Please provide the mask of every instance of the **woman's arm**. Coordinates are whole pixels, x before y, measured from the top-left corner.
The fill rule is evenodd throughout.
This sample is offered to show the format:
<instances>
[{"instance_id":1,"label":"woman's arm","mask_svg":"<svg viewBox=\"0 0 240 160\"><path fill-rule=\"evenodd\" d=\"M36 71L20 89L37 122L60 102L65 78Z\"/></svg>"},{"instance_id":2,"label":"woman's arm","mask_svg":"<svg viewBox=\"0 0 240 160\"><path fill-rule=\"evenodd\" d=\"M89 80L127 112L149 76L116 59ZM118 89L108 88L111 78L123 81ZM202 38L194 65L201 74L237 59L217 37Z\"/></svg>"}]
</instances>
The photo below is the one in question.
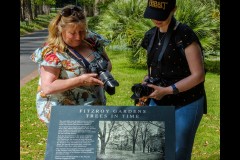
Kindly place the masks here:
<instances>
[{"instance_id":1,"label":"woman's arm","mask_svg":"<svg viewBox=\"0 0 240 160\"><path fill-rule=\"evenodd\" d=\"M97 74L93 73L82 74L82 75L73 78L65 79L59 79L60 69L58 68L47 66L41 66L40 70L41 84L41 90L45 95L57 93L65 91L71 89L75 87L82 86L103 85L103 83L101 80L97 79Z\"/></svg>"},{"instance_id":2,"label":"woman's arm","mask_svg":"<svg viewBox=\"0 0 240 160\"><path fill-rule=\"evenodd\" d=\"M187 77L180 81L175 84L176 86L179 90L181 92L188 90L192 88L205 80L204 62L203 61L201 49L198 43L194 42L185 48L185 53L186 57L190 70L191 74Z\"/></svg>"}]
</instances>

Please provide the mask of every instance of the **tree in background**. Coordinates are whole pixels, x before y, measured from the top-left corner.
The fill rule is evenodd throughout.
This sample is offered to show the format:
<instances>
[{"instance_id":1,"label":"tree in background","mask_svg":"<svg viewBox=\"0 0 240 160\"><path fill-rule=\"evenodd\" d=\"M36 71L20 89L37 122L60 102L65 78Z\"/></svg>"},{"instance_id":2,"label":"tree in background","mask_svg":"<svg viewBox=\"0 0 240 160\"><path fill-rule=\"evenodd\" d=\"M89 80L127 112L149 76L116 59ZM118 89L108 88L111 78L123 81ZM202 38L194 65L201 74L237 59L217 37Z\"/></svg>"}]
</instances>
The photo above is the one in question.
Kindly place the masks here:
<instances>
[{"instance_id":1,"label":"tree in background","mask_svg":"<svg viewBox=\"0 0 240 160\"><path fill-rule=\"evenodd\" d=\"M50 13L50 9L52 5L55 5L56 1L57 0L20 0L20 21L27 21L29 22L36 18L38 15L43 14L48 14Z\"/></svg>"},{"instance_id":2,"label":"tree in background","mask_svg":"<svg viewBox=\"0 0 240 160\"><path fill-rule=\"evenodd\" d=\"M62 8L66 5L71 4L78 4L78 0L56 0L55 7L58 8Z\"/></svg>"},{"instance_id":3,"label":"tree in background","mask_svg":"<svg viewBox=\"0 0 240 160\"><path fill-rule=\"evenodd\" d=\"M99 140L100 138L101 145L100 150L100 154L105 154L105 150L108 143L111 137L113 131L114 132L117 128L115 124L115 121L111 121L107 122L105 121L100 122L104 125L101 127L99 127L98 136Z\"/></svg>"},{"instance_id":4,"label":"tree in background","mask_svg":"<svg viewBox=\"0 0 240 160\"><path fill-rule=\"evenodd\" d=\"M177 1L177 6L178 8L176 12L176 17L180 22L188 24L195 32L198 36L206 52L214 53L213 52L219 53L220 51L220 16L219 5L216 4L215 0L206 0L202 1L194 0L185 0L183 1Z\"/></svg>"},{"instance_id":5,"label":"tree in background","mask_svg":"<svg viewBox=\"0 0 240 160\"><path fill-rule=\"evenodd\" d=\"M65 6L65 5L72 4L79 5L85 10L86 16L90 17L99 15L102 10L102 8L104 9L108 4L114 1L115 0L56 0L56 6L57 8L61 8Z\"/></svg>"}]
</instances>

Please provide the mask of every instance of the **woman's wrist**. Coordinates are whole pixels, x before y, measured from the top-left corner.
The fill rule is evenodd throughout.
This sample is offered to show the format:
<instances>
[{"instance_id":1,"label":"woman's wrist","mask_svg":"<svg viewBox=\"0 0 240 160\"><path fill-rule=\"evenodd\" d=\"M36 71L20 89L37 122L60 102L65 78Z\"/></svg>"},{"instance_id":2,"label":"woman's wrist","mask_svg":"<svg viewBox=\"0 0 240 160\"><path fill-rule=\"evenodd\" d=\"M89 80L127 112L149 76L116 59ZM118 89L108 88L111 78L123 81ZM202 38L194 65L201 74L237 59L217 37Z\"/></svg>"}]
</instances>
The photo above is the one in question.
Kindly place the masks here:
<instances>
[{"instance_id":1,"label":"woman's wrist","mask_svg":"<svg viewBox=\"0 0 240 160\"><path fill-rule=\"evenodd\" d=\"M79 84L82 86L87 83L83 78L81 75L77 77L78 79Z\"/></svg>"},{"instance_id":2,"label":"woman's wrist","mask_svg":"<svg viewBox=\"0 0 240 160\"><path fill-rule=\"evenodd\" d=\"M177 88L175 84L173 84L167 87L165 87L167 95L168 94L174 94L175 95L179 93L179 89Z\"/></svg>"},{"instance_id":3,"label":"woman's wrist","mask_svg":"<svg viewBox=\"0 0 240 160\"><path fill-rule=\"evenodd\" d=\"M175 84L172 84L171 86L172 90L172 94L174 94L175 95L179 93L179 91Z\"/></svg>"},{"instance_id":4,"label":"woman's wrist","mask_svg":"<svg viewBox=\"0 0 240 160\"><path fill-rule=\"evenodd\" d=\"M165 87L167 95L168 94L169 96L169 94L173 94L173 91L171 86L167 86L169 87Z\"/></svg>"}]
</instances>

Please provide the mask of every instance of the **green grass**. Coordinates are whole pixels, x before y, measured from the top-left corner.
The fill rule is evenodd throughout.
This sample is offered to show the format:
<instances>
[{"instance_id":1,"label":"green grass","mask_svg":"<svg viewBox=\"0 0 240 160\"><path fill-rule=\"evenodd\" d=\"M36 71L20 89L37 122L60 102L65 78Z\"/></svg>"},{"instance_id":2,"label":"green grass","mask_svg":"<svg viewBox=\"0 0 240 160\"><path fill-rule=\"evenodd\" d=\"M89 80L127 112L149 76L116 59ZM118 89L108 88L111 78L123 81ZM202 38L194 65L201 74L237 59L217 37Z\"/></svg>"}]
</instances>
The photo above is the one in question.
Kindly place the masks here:
<instances>
[{"instance_id":1,"label":"green grass","mask_svg":"<svg viewBox=\"0 0 240 160\"><path fill-rule=\"evenodd\" d=\"M20 156L21 160L40 160L44 159L44 153L46 148L47 128L37 117L35 102L35 98L37 87L37 82L38 78L35 78L20 89ZM208 100L208 114L204 115L199 127L194 144L192 156L192 160L220 160L220 75L208 72L207 71L206 78L206 92ZM147 73L147 69L137 69L132 63L131 65L129 61L127 52L117 51L113 52L108 51L108 54L112 61L113 67L112 74L117 81L118 79L120 86L116 87L116 94L111 96L107 94L107 106L133 106L133 100L130 99L131 94L132 96L131 87L133 84L141 82L143 76Z\"/></svg>"},{"instance_id":2,"label":"green grass","mask_svg":"<svg viewBox=\"0 0 240 160\"><path fill-rule=\"evenodd\" d=\"M208 114L204 115L197 132L193 150L193 159L200 160L219 160L220 158L220 76L217 74L207 73L205 83L207 97L208 103Z\"/></svg>"},{"instance_id":3,"label":"green grass","mask_svg":"<svg viewBox=\"0 0 240 160\"><path fill-rule=\"evenodd\" d=\"M35 78L35 79L29 82L23 87L20 90L20 155L21 159L26 160L38 160L43 159L44 155L46 142L47 134L47 129L44 124L40 122L37 118L37 116L35 104L35 99L37 82L37 78Z\"/></svg>"}]
</instances>

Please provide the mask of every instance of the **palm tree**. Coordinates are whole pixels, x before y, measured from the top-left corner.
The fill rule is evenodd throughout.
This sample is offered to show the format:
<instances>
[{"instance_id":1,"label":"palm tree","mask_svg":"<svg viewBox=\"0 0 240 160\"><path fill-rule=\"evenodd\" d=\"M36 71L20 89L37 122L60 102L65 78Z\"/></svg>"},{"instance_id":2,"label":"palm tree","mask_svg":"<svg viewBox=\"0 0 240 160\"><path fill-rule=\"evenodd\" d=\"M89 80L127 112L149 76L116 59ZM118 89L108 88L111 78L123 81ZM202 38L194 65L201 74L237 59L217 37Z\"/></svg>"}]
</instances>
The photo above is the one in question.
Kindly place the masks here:
<instances>
[{"instance_id":1,"label":"palm tree","mask_svg":"<svg viewBox=\"0 0 240 160\"><path fill-rule=\"evenodd\" d=\"M100 33L109 39L113 42L111 46L118 46L114 48L125 50L130 50L135 61L145 63L146 56L145 52L140 45L145 32L154 26L150 19L144 19L143 16L144 11L147 5L147 0L122 0L120 1L116 1L110 4L105 12L99 16L99 22L95 30ZM219 50L220 31L219 8L214 0L203 1L195 0L185 0L183 1L177 1L178 8L175 14L175 16L180 22L188 24L196 33L200 40L205 50L205 52Z\"/></svg>"},{"instance_id":2,"label":"palm tree","mask_svg":"<svg viewBox=\"0 0 240 160\"><path fill-rule=\"evenodd\" d=\"M220 47L220 13L216 3L214 0L203 1L193 0L186 0L182 1L177 1L177 6L178 8L175 14L177 14L175 16L180 22L188 24L196 33L200 40L206 52L218 51L219 53Z\"/></svg>"}]
</instances>

